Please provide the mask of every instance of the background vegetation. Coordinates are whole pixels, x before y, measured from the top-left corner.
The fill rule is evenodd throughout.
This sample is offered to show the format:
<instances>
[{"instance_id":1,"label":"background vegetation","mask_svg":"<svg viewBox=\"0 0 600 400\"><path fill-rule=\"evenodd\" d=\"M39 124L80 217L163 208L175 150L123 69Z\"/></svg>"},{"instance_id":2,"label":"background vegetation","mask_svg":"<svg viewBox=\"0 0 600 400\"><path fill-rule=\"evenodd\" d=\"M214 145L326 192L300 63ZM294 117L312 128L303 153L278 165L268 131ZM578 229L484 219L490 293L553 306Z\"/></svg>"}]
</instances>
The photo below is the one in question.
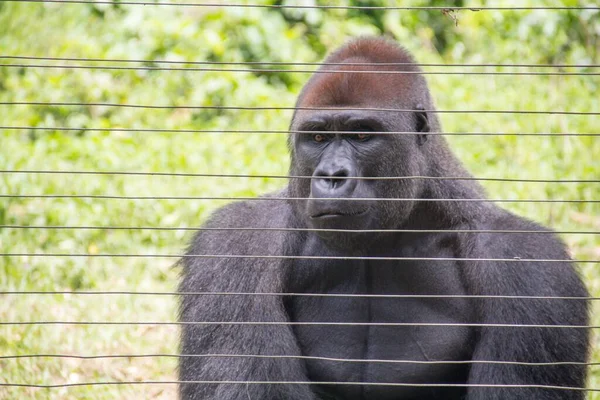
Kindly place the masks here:
<instances>
[{"instance_id":1,"label":"background vegetation","mask_svg":"<svg viewBox=\"0 0 600 400\"><path fill-rule=\"evenodd\" d=\"M113 66L165 66L157 61L314 62L352 36L384 34L395 38L426 63L500 63L599 64L600 13L596 10L538 11L389 11L146 6L91 4L52 4L0 2L0 55L150 60L138 63L89 62L84 65ZM135 129L244 130L286 130L290 112L187 109L149 109L97 106L53 106L0 105L0 170L120 171L286 175L288 158L284 134L247 133L142 132ZM103 254L180 254L192 233L182 230L56 229L51 226L192 228L198 226L210 211L224 202L193 200L50 199L2 197L0 203L0 253L78 253L90 257L0 257L0 291L134 291L173 292L178 280L173 258L120 258L92 257ZM2 66L0 70L0 102L47 102L290 107L309 74L298 72L310 67L282 67L290 72L268 72L76 69ZM435 98L441 110L599 111L600 78L592 76L458 75L427 75ZM544 179L600 179L600 137L452 136L448 140L475 176ZM0 195L36 194L151 196L254 196L285 185L281 179L15 173L0 173ZM103 355L176 354L178 333L175 326L101 326L0 325L0 356L36 354ZM0 321L78 320L83 321L175 321L175 297L167 295L100 295L73 293L69 294L0 295ZM175 380L176 359L167 357L82 359L35 357L22 359L0 359L1 382L51 384L103 381ZM598 116L468 114L441 114L446 132L569 133L598 133ZM0 398L67 399L174 398L175 385L101 385L60 389L0 388ZM559 230L600 231L600 205L589 203L511 204L505 207ZM523 183L483 182L492 198L598 200L598 183ZM577 259L600 259L600 235L567 234L563 236ZM428 67L426 71L528 71L599 72L597 68L556 68ZM582 264L580 270L594 296L600 296L600 265ZM482 6L478 1L414 1L409 5ZM83 64L0 59L1 64ZM383 1L333 1L326 4L391 5ZM564 0L543 3L569 6L598 4ZM599 388L600 369L593 369L589 386ZM544 5L539 2L508 1L503 6ZM134 131L92 131L85 128L128 128ZM7 127L48 127L52 130L12 129ZM9 228L5 225L30 226L26 229ZM184 64L177 67L208 67ZM597 313L592 324L600 325Z\"/></svg>"}]
</instances>

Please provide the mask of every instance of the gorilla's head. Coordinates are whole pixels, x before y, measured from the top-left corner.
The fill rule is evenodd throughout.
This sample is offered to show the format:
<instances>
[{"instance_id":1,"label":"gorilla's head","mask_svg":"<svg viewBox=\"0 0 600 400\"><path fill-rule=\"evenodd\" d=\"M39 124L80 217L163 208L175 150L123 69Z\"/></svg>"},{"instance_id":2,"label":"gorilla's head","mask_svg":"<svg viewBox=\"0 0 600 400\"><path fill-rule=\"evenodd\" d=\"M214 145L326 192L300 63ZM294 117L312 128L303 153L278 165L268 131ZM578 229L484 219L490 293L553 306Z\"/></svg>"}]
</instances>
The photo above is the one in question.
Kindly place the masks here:
<instances>
[{"instance_id":1,"label":"gorilla's head","mask_svg":"<svg viewBox=\"0 0 600 400\"><path fill-rule=\"evenodd\" d=\"M421 110L432 110L433 106L425 81L411 56L395 44L377 39L358 39L330 55L309 81L300 94L290 128L291 132L289 143L292 156L290 175L312 177L312 179L292 179L290 183L290 196L309 199L294 202L297 215L311 228L352 230L391 229L400 227L409 217L415 205L415 201L377 201L378 198L413 199L423 195L423 181L419 179L385 179L385 177L409 177L427 174L427 162L424 148L431 145L426 132L439 130L438 117ZM353 234L336 232L319 232L321 237L336 247L345 244L355 246L354 240L347 240Z\"/></svg>"}]
</instances>

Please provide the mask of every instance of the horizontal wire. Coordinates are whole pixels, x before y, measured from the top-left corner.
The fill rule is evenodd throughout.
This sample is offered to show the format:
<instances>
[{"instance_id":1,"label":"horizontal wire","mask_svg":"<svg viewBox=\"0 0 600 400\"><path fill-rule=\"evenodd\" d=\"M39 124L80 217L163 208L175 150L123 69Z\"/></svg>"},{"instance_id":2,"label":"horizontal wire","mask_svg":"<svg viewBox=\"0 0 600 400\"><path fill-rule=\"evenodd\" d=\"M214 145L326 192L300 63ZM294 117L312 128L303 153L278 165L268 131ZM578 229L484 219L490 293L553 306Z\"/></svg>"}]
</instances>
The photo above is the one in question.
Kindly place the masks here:
<instances>
[{"instance_id":1,"label":"horizontal wire","mask_svg":"<svg viewBox=\"0 0 600 400\"><path fill-rule=\"evenodd\" d=\"M507 11L548 10L598 10L600 7L588 6L520 6L516 7L480 6L476 7L460 6L369 6L335 5L299 4L225 4L217 2L188 3L176 2L157 2L135 1L125 1L119 0L118 5L168 6L193 7L230 8L258 8L281 9L335 9L358 10L433 10L449 12L456 11L468 11L477 12L486 10ZM106 4L113 5L117 4L112 0L4 0L7 2L40 3L93 4Z\"/></svg>"},{"instance_id":2,"label":"horizontal wire","mask_svg":"<svg viewBox=\"0 0 600 400\"><path fill-rule=\"evenodd\" d=\"M526 384L479 384L431 383L393 383L371 382L351 382L301 381L226 381L222 380L210 381L183 381L176 380L172 381L112 381L84 382L57 384L50 384L4 383L0 383L0 387L15 387L52 389L88 386L111 385L169 385L192 384L237 385L241 384L246 385L309 385L366 386L374 386L383 387L387 386L398 387L422 387L429 388L433 387L480 388L516 388L545 389L573 391L600 392L600 389L591 388Z\"/></svg>"},{"instance_id":3,"label":"horizontal wire","mask_svg":"<svg viewBox=\"0 0 600 400\"><path fill-rule=\"evenodd\" d=\"M351 382L301 381L227 381L223 380L185 381L173 380L171 381L112 381L84 382L57 384L48 384L0 383L0 387L9 387L42 388L48 389L106 385L166 385L195 384L236 385L305 385L368 386L387 387L385 386L398 387L422 387L429 388L434 387L443 388L447 387L464 388L513 388L546 389L572 391L600 392L600 389L579 387L526 384L470 384L466 383L462 384L448 383L394 383L372 382Z\"/></svg>"},{"instance_id":4,"label":"horizontal wire","mask_svg":"<svg viewBox=\"0 0 600 400\"><path fill-rule=\"evenodd\" d=\"M94 171L72 170L0 170L0 174L57 174L80 175L120 175L143 176L191 177L218 178L249 178L272 179L315 179L315 176L287 175L266 175L244 174L230 174L196 173L162 172L126 171ZM510 178L495 178L463 177L443 177L415 175L411 176L386 176L364 177L355 176L341 177L332 177L329 179L350 180L440 180L463 181L484 181L507 182L548 183L600 183L600 179L532 179Z\"/></svg>"},{"instance_id":5,"label":"horizontal wire","mask_svg":"<svg viewBox=\"0 0 600 400\"><path fill-rule=\"evenodd\" d=\"M239 201L300 201L311 200L311 198L299 197L242 197L220 196L137 196L115 195L82 195L48 194L41 195L29 194L0 194L0 198L47 199L94 199L117 200L216 200ZM331 201L331 200L352 202L359 201L378 201L401 202L462 202L485 203L562 203L593 204L600 203L600 200L560 199L477 199L461 198L449 199L427 198L319 198L318 201Z\"/></svg>"},{"instance_id":6,"label":"horizontal wire","mask_svg":"<svg viewBox=\"0 0 600 400\"><path fill-rule=\"evenodd\" d=\"M546 296L524 295L444 295L434 294L430 295L404 294L367 294L333 293L304 293L282 292L153 292L131 291L34 291L0 291L0 295L128 295L173 296L229 296L300 297L356 298L411 299L429 299L433 298L446 299L490 299L533 300L564 300L593 301L600 300L600 297L580 296Z\"/></svg>"},{"instance_id":7,"label":"horizontal wire","mask_svg":"<svg viewBox=\"0 0 600 400\"><path fill-rule=\"evenodd\" d=\"M377 359L356 359L314 356L292 355L220 354L183 354L156 353L152 354L129 354L107 355L79 355L57 354L35 354L13 355L0 355L0 360L12 360L36 358L55 358L87 360L104 359L135 358L242 358L269 359L269 360L286 359L294 359L348 363L365 363L370 364L374 363L391 364L437 365L461 365L480 364L503 365L528 366L562 366L566 365L575 366L599 366L600 362L528 362L493 360L423 360Z\"/></svg>"},{"instance_id":8,"label":"horizontal wire","mask_svg":"<svg viewBox=\"0 0 600 400\"><path fill-rule=\"evenodd\" d=\"M352 256L318 256L260 255L216 254L127 254L123 253L101 254L67 253L0 253L1 257L91 257L108 258L112 257L117 258L175 258L224 259L280 259L303 260L359 260L382 261L475 261L498 262L528 262L551 263L580 263L599 264L600 260L576 260L554 259L535 259L515 257L513 258L472 258L450 257L402 257Z\"/></svg>"},{"instance_id":9,"label":"horizontal wire","mask_svg":"<svg viewBox=\"0 0 600 400\"><path fill-rule=\"evenodd\" d=\"M461 233L469 233L478 234L482 233L491 234L547 234L551 235L558 234L568 234L599 235L600 231L566 231L544 230L496 230L492 229L488 230L483 229L340 229L306 228L249 227L229 228L225 227L221 228L205 227L164 227L142 226L78 226L36 225L0 225L0 229L61 229L84 230L145 230L168 231L246 231L296 232L333 232L356 233Z\"/></svg>"},{"instance_id":10,"label":"horizontal wire","mask_svg":"<svg viewBox=\"0 0 600 400\"><path fill-rule=\"evenodd\" d=\"M223 129L212 130L196 129L161 129L157 128L153 129L149 128L95 128L81 127L77 128L67 127L10 126L0 126L0 130L13 130L74 131L79 132L83 131L114 132L143 132L166 133L220 133L227 134L231 133L248 134L305 134L322 133L322 131L273 130L245 130L235 129L231 130ZM549 132L527 133L497 132L428 132L427 135L438 136L540 136L544 137L548 136L587 137L599 137L600 133L583 133ZM405 131L390 131L388 132L370 132L370 134L383 135L421 135L423 132ZM356 131L335 131L339 134L356 134Z\"/></svg>"},{"instance_id":11,"label":"horizontal wire","mask_svg":"<svg viewBox=\"0 0 600 400\"><path fill-rule=\"evenodd\" d=\"M0 68L33 68L66 69L107 70L133 70L156 71L179 71L202 72L233 72L256 73L293 73L316 74L351 74L412 75L460 75L483 76L493 75L504 76L600 76L600 72L565 72L559 71L547 72L531 71L523 72L519 71L515 72L489 71L404 71L394 70L390 71L372 70L322 70L318 69L312 70L286 69L248 68L222 68L174 67L129 66L101 66L79 65L56 65L34 64L0 64Z\"/></svg>"},{"instance_id":12,"label":"horizontal wire","mask_svg":"<svg viewBox=\"0 0 600 400\"><path fill-rule=\"evenodd\" d=\"M248 111L293 111L297 110L310 111L336 110L345 111L351 110L381 112L392 112L407 113L422 112L437 113L460 114L522 114L547 115L598 116L600 112L562 111L506 110L445 110L429 109L425 110L367 107L284 107L262 106L209 106L179 105L149 105L124 103L78 102L27 102L20 101L16 102L0 102L0 106L54 106L113 107L151 109L178 109Z\"/></svg>"},{"instance_id":13,"label":"horizontal wire","mask_svg":"<svg viewBox=\"0 0 600 400\"><path fill-rule=\"evenodd\" d=\"M64 320L46 321L41 321L0 321L0 326L19 325L25 326L42 325L87 326L99 325L114 326L224 326L335 326L342 327L347 326L354 327L358 326L373 327L461 327L492 328L534 328L539 329L543 328L562 329L600 329L598 325L543 324L518 324L496 323L454 323L420 322L341 322L325 321L321 322L311 321L312 322L304 321L68 321Z\"/></svg>"},{"instance_id":14,"label":"horizontal wire","mask_svg":"<svg viewBox=\"0 0 600 400\"><path fill-rule=\"evenodd\" d=\"M11 55L0 55L0 59L44 60L51 61L97 62L128 63L146 63L169 64L210 65L226 65L237 66L260 65L291 66L373 66L374 62L293 62L271 61L245 61L241 62L229 61L189 61L142 59L86 58L62 57L15 56ZM493 63L429 63L407 62L377 62L376 66L408 66L431 67L498 67L509 68L509 67L520 68L599 68L600 64L539 64L531 63L527 64L523 63L517 64Z\"/></svg>"}]
</instances>

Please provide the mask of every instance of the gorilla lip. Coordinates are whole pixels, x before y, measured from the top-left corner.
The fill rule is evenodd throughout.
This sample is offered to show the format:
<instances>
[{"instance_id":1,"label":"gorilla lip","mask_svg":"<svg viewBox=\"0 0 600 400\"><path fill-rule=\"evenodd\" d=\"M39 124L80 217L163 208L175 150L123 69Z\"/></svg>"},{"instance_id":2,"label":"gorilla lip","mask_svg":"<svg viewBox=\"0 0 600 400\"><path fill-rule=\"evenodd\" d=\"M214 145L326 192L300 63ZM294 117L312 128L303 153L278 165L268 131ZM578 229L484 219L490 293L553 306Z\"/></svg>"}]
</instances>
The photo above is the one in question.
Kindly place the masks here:
<instances>
[{"instance_id":1,"label":"gorilla lip","mask_svg":"<svg viewBox=\"0 0 600 400\"><path fill-rule=\"evenodd\" d=\"M311 219L323 218L344 217L353 217L360 216L367 213L368 210L363 210L351 212L325 211L315 214L310 216Z\"/></svg>"}]
</instances>

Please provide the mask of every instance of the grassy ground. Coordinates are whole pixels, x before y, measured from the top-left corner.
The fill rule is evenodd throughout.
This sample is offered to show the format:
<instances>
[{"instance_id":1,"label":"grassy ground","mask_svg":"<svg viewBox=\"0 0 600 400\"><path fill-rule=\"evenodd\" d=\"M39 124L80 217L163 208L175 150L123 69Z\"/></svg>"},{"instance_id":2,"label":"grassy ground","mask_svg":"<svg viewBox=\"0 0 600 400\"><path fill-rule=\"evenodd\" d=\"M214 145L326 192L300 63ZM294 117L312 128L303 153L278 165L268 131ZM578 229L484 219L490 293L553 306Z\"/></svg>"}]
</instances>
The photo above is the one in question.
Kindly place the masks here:
<instances>
[{"instance_id":1,"label":"grassy ground","mask_svg":"<svg viewBox=\"0 0 600 400\"><path fill-rule=\"evenodd\" d=\"M222 202L195 200L143 200L0 198L0 224L38 226L42 228L0 229L0 253L79 253L90 257L0 257L0 290L43 291L82 291L89 290L171 292L177 285L177 272L173 258L114 258L92 257L101 254L180 254L192 233L177 230L47 229L51 226L195 227ZM286 175L288 159L284 135L191 133L22 131L0 129L0 170L130 171ZM104 92L125 103L154 104L207 104L206 94L225 93L221 101L228 105L292 106L298 88L272 84L266 78L237 73L217 73L200 78L193 72L113 73L105 71L25 70L20 73L0 68L0 101L65 101L114 99ZM449 138L457 153L475 176L544 179L600 179L600 139L589 137L466 136ZM461 76L433 75L428 78L440 109L493 110L497 109L595 111L600 110L599 81L592 77ZM286 183L276 179L0 173L0 194L84 194L138 196L249 196L271 191ZM178 333L174 326L106 326L0 325L0 355L54 354L77 355L109 355L176 354ZM76 126L195 129L286 129L290 114L285 112L233 112L209 115L190 111L54 107L0 106L1 125ZM0 295L0 321L174 321L176 304L172 295ZM176 358L165 357L97 359L85 360L36 357L0 360L1 382L52 384L105 381L175 380ZM599 121L597 116L478 114L442 114L444 129L449 132L502 132L517 133L550 132L595 133ZM0 399L55 399L174 398L175 385L100 385L60 389L0 388ZM600 231L600 207L596 204L515 204L505 205L517 213L560 230ZM526 183L482 182L492 198L598 200L599 186L591 183ZM600 236L571 234L563 236L577 259L600 259ZM15 43L26 39L18 18L7 18L5 13L0 20L15 29L7 51L17 54L45 54L41 46L26 50ZM72 56L86 56L95 52L74 27L71 36L55 34ZM581 273L594 296L600 296L599 265L581 264ZM108 32L110 27L91 21L87 29L89 37ZM443 61L426 49L414 49L423 61ZM592 369L589 386L600 388L600 369ZM45 18L49 26L59 26L60 18L54 14ZM600 326L600 317L595 311L592 324ZM594 361L600 361L600 354L594 351ZM106 38L104 48L114 39Z\"/></svg>"}]
</instances>

